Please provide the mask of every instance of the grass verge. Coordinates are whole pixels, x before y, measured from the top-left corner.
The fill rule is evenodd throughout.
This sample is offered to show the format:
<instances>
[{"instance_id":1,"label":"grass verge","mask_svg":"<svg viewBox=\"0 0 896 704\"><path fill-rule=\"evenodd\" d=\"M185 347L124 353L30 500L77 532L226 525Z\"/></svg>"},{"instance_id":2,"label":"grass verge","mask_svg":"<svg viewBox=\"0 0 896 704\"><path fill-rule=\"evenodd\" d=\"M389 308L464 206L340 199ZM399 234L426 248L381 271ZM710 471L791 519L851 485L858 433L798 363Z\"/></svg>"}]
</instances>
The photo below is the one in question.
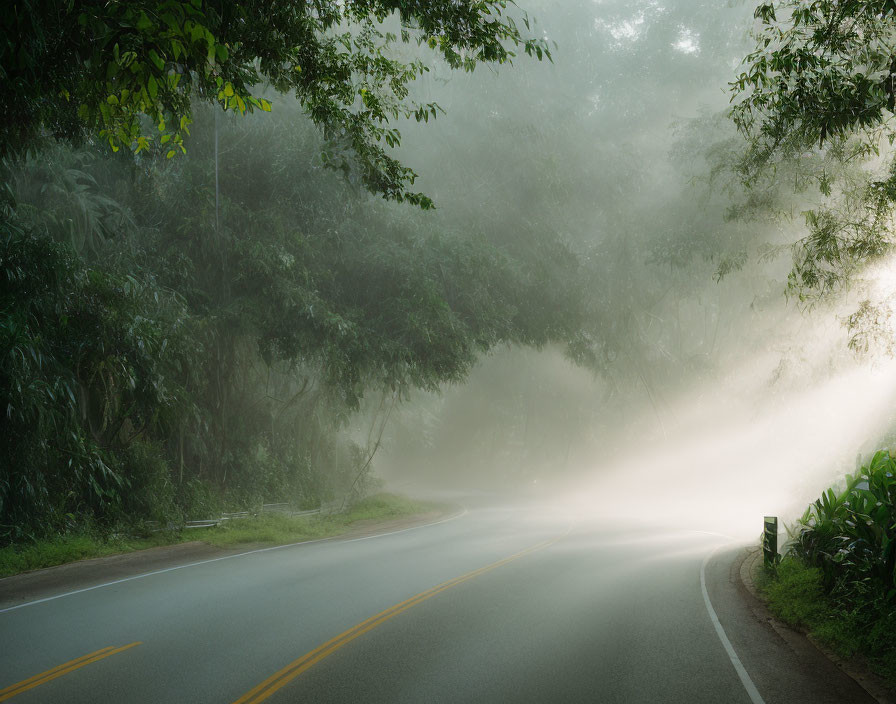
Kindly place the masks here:
<instances>
[{"instance_id":1,"label":"grass verge","mask_svg":"<svg viewBox=\"0 0 896 704\"><path fill-rule=\"evenodd\" d=\"M275 545L336 536L346 532L358 521L381 521L439 511L448 511L449 507L439 504L416 501L403 496L383 493L361 500L344 513L328 515L290 516L283 514L263 514L253 517L226 522L215 528L154 533L148 537L128 536L119 534L105 535L84 534L59 536L55 538L0 548L0 578L32 570L59 565L85 559L125 553L148 548L199 540L218 547L229 547L249 543Z\"/></svg>"},{"instance_id":2,"label":"grass verge","mask_svg":"<svg viewBox=\"0 0 896 704\"><path fill-rule=\"evenodd\" d=\"M866 605L860 608L841 605L825 593L821 570L806 565L796 557L788 556L783 559L774 577L762 572L756 583L760 593L765 599L769 609L780 620L805 632L843 658L859 662L883 679L888 687L896 691L896 612L884 605Z\"/></svg>"}]
</instances>

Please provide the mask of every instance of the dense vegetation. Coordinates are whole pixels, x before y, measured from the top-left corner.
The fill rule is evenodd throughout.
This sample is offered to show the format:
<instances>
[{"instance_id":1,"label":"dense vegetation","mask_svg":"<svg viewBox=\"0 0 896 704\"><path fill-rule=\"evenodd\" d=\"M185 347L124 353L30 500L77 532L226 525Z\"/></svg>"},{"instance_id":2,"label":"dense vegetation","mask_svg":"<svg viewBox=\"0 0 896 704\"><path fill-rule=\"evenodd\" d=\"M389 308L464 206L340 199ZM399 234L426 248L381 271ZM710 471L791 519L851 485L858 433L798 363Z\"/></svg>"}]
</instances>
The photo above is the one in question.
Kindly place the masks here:
<instances>
[{"instance_id":1,"label":"dense vegetation","mask_svg":"<svg viewBox=\"0 0 896 704\"><path fill-rule=\"evenodd\" d=\"M805 221L793 246L787 289L805 303L814 304L855 289L859 298L845 318L854 350L894 352L894 293L888 271L892 266L896 204L896 157L891 147L896 137L893 120L896 79L893 6L889 2L784 1L760 3L755 12L754 45L731 86L733 106L730 114L748 144L730 164L747 189L738 215L801 213ZM887 451L880 451L857 475L848 477L844 491L828 490L804 515L777 576L767 589L774 609L788 620L804 625L843 653L862 655L896 682L896 654L892 638L896 621L896 464ZM862 283L869 272L877 284Z\"/></svg>"},{"instance_id":2,"label":"dense vegetation","mask_svg":"<svg viewBox=\"0 0 896 704\"><path fill-rule=\"evenodd\" d=\"M783 562L766 588L774 611L790 622L807 627L819 637L845 655L860 654L896 684L896 644L891 637L896 630L896 460L885 450L874 455L869 465L847 478L843 491L828 490L808 508L798 525Z\"/></svg>"},{"instance_id":3,"label":"dense vegetation","mask_svg":"<svg viewBox=\"0 0 896 704\"><path fill-rule=\"evenodd\" d=\"M373 0L286 2L275 6L254 0L226 3L197 0L145 0L99 4L81 1L16 3L0 32L0 74L5 86L0 104L7 118L0 129L0 157L25 152L46 136L77 142L97 137L116 149L163 153L170 157L184 150L196 100L240 113L271 110L271 102L261 96L265 84L282 94L293 93L308 116L332 143L323 155L336 167L355 171L371 191L430 207L428 197L408 190L417 175L384 150L400 142L401 134L388 122L402 116L425 120L438 115L437 103L408 101L409 85L428 70L420 59L403 60L395 46L414 44L429 47L452 68L472 71L480 62L498 64L512 60L515 46L540 59L551 54L545 40L524 37L508 12L508 0L476 2Z\"/></svg>"},{"instance_id":4,"label":"dense vegetation","mask_svg":"<svg viewBox=\"0 0 896 704\"><path fill-rule=\"evenodd\" d=\"M733 105L731 116L750 144L735 165L740 176L752 189L754 207L765 209L782 208L774 193L789 182L798 193L815 195L809 202L803 199L804 233L793 245L793 263L788 286L805 301L841 292L859 277L866 266L892 252L896 201L896 162L890 146L896 136L892 119L896 94L896 48L893 44L894 10L889 2L841 2L834 0L763 2L756 9L755 45L731 86ZM864 336L863 323L875 324L875 309L890 308L893 300L864 302L850 322Z\"/></svg>"},{"instance_id":5,"label":"dense vegetation","mask_svg":"<svg viewBox=\"0 0 896 704\"><path fill-rule=\"evenodd\" d=\"M577 325L576 262L556 236L547 234L542 250L515 253L476 230L452 231L425 217L430 199L406 190L416 176L378 145L398 146L400 136L388 119L435 117L436 107L407 101L407 85L427 70L420 61L394 59L393 24L402 42L432 47L450 67L471 70L479 62L506 63L514 45L545 58L544 42L522 38L504 3L286 3L275 23L264 4L167 3L106 5L18 5L0 44L5 106L15 115L0 134L3 190L0 247L0 394L5 402L0 459L0 542L149 519L165 521L267 499L313 506L336 495L361 492L383 421L411 388L432 389L463 379L478 355L501 343L541 344L572 339ZM349 416L370 396L376 400L366 442L337 432ZM555 260L558 286L546 287L542 271ZM296 102L271 95L291 91ZM387 201L412 201L419 210Z\"/></svg>"},{"instance_id":6,"label":"dense vegetation","mask_svg":"<svg viewBox=\"0 0 896 704\"><path fill-rule=\"evenodd\" d=\"M514 481L594 468L594 458L675 436L680 398L694 392L702 405L734 378L729 371L761 357L771 396L844 363L837 349L821 360L807 354L807 337L784 340L780 248L797 238L790 286L807 300L840 289L888 249L858 238L866 221L888 238L888 212L867 210L869 186L887 180L886 109L851 122L852 96L836 129L825 127L824 87L851 74L850 13L858 13L863 32L884 31L859 5L842 5L844 37L830 38L823 1L804 17L789 2L759 11L756 49L735 81L734 125L720 90L743 55L749 8L706 2L569 4L529 1L545 24L536 26L510 2L287 2L274 32L265 4L196 2L17 5L0 43L8 120L0 130L3 153L0 382L4 398L0 531L4 541L125 520L168 520L278 498L309 505L363 488L376 449L392 441L408 471L503 473ZM511 70L470 72L477 64L507 64L516 52L546 59L551 46L558 62L521 61ZM817 86L798 52L804 50L827 61L811 70L831 73ZM865 104L881 106L881 82L866 85ZM784 219L808 211L809 235ZM794 109L792 85L809 101L814 110ZM868 304L850 320L881 320ZM473 383L443 391L474 371ZM881 162L864 160L881 147Z\"/></svg>"}]
</instances>

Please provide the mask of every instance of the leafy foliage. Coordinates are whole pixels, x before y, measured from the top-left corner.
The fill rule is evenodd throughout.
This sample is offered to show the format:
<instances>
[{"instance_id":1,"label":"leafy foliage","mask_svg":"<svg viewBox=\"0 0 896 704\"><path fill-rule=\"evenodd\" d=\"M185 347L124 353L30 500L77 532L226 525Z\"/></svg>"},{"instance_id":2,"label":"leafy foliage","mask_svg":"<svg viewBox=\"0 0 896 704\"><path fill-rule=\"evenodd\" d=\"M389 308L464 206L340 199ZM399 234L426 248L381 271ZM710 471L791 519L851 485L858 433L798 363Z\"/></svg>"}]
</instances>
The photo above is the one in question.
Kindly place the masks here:
<instances>
[{"instance_id":1,"label":"leafy foliage","mask_svg":"<svg viewBox=\"0 0 896 704\"><path fill-rule=\"evenodd\" d=\"M745 58L741 71L731 85L733 105L730 116L750 142L746 155L739 160L738 169L747 186L763 189L762 182L793 183L798 193L813 186L821 201L805 211L806 235L794 243L789 288L805 302L844 289L867 264L892 250L896 180L893 162L880 149L896 137L892 124L896 79L896 47L893 42L894 15L888 2L787 1L762 3L756 10L755 50Z\"/></svg>"},{"instance_id":2,"label":"leafy foliage","mask_svg":"<svg viewBox=\"0 0 896 704\"><path fill-rule=\"evenodd\" d=\"M88 455L109 470L93 503L74 499L57 510L50 505L63 491L64 465L55 484L45 488L46 502L10 500L2 508L8 524L25 525L36 534L58 525L61 515L76 523L89 515L108 523L127 513L134 519L177 517L188 511L204 511L222 499L243 506L286 497L313 506L354 485L369 465L370 448L362 448L337 432L369 395L398 400L415 388L432 390L464 378L478 356L506 342L538 346L572 337L579 317L571 290L545 295L545 282L573 278L577 259L561 249L523 256L487 242L483 235L441 229L426 213L373 199L328 170L306 167L319 143L311 132L293 129L286 143L242 120L226 120L220 130L224 143L240 145L221 161L218 228L209 182L215 166L210 114L200 110L188 154L179 160L141 157L140 164L64 150L24 162L10 177L16 235L1 260L24 267L16 280L53 280L50 298L34 300L29 288L9 289L10 329L21 329L21 346L46 345L42 381L70 385L74 401L60 406L58 393L34 397L34 412L64 417L67 432L85 440ZM109 217L84 220L76 237L58 223L99 204ZM63 446L22 466L62 463L71 450ZM55 435L46 423L31 426L31 444ZM5 369L10 385L33 372L10 366ZM10 447L9 466L15 466L24 446ZM93 486L87 475L70 475L68 481ZM53 184L73 181L82 187L58 191ZM39 309L22 324L30 305ZM17 483L10 496L25 492Z\"/></svg>"},{"instance_id":3,"label":"leafy foliage","mask_svg":"<svg viewBox=\"0 0 896 704\"><path fill-rule=\"evenodd\" d=\"M886 607L896 610L896 460L886 451L880 451L855 476L848 476L845 489L838 493L830 488L808 508L800 523L791 551L809 565L821 570L826 593L856 608Z\"/></svg>"},{"instance_id":4,"label":"leafy foliage","mask_svg":"<svg viewBox=\"0 0 896 704\"><path fill-rule=\"evenodd\" d=\"M869 2L826 0L803 2L785 0L777 3L765 2L756 7L756 50L745 59L743 69L732 85L738 100L732 112L736 122L744 131L759 130L771 148L803 149L816 142L822 144L827 140L841 140L858 131L881 127L894 107L894 56L892 7L886 2Z\"/></svg>"},{"instance_id":5,"label":"leafy foliage","mask_svg":"<svg viewBox=\"0 0 896 704\"><path fill-rule=\"evenodd\" d=\"M829 489L809 507L800 521L783 561L763 589L775 614L790 623L805 628L844 657L860 655L869 665L892 683L896 681L896 648L892 636L896 623L896 473L896 460L885 450L876 453L869 464L852 476L847 476L843 491Z\"/></svg>"},{"instance_id":6,"label":"leafy foliage","mask_svg":"<svg viewBox=\"0 0 896 704\"><path fill-rule=\"evenodd\" d=\"M427 196L408 190L417 175L388 154L384 147L398 146L402 135L388 123L400 117L426 121L437 116L439 105L408 100L408 85L428 70L420 60L400 61L395 43L426 45L443 57L451 67L471 71L480 62L501 64L512 60L515 46L540 59L551 55L545 41L524 37L508 11L508 0L413 2L405 0L370 0L269 3L252 0L236 3L178 0L113 3L70 2L63 4L40 1L16 4L0 35L0 77L4 84L0 106L6 117L0 132L0 157L28 149L46 128L54 137L78 140L95 133L113 148L156 149L170 157L184 150L192 118L192 100L211 102L240 113L273 109L258 87L266 83L282 94L294 93L304 110L338 149L323 153L334 166L349 169L344 153L349 153L365 186L386 197L430 207Z\"/></svg>"},{"instance_id":7,"label":"leafy foliage","mask_svg":"<svg viewBox=\"0 0 896 704\"><path fill-rule=\"evenodd\" d=\"M77 516L88 515L107 520L128 508L130 499L138 496L128 490L142 463L127 462L121 452L137 438L169 434L187 404L176 374L194 351L186 337L184 311L179 302L148 279L83 266L67 249L44 236L33 235L8 220L3 226L0 254L2 281L0 288L0 387L6 406L4 411L2 463L8 470L0 481L1 537L22 537L23 532L62 528Z\"/></svg>"},{"instance_id":8,"label":"leafy foliage","mask_svg":"<svg viewBox=\"0 0 896 704\"><path fill-rule=\"evenodd\" d=\"M504 342L539 344L566 336L573 318L528 317L524 305L540 306L536 262L515 258L477 236L444 231L374 200L359 190L430 209L430 198L411 189L417 174L392 156L402 142L395 121L428 122L442 111L436 102L412 98L411 85L430 70L421 58L429 50L450 69L509 63L518 50L539 60L551 58L546 40L525 37L530 21L507 0L476 2L376 0L269 3L168 0L110 4L30 2L16 5L0 32L0 105L8 116L0 130L4 206L0 387L8 400L2 461L10 470L0 481L0 540L17 540L96 521L106 526L122 518L176 520L186 511L208 510L223 499L243 505L285 496L313 506L348 486L361 487L372 453L337 432L371 392L394 403L412 388L432 389L463 378L478 355ZM274 101L282 118L250 131L229 116L271 111ZM219 156L217 125L223 107L223 150ZM343 172L343 183L320 167Z\"/></svg>"}]
</instances>

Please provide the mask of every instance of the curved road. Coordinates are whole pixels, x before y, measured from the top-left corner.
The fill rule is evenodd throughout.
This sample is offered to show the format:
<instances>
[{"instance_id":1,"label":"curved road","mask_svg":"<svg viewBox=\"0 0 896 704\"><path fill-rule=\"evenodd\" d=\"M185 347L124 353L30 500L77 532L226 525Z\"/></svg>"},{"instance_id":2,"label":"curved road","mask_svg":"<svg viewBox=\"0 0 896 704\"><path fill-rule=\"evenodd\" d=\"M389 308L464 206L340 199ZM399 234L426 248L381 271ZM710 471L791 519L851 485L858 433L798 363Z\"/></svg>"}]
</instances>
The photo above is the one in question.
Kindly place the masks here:
<instances>
[{"instance_id":1,"label":"curved road","mask_svg":"<svg viewBox=\"0 0 896 704\"><path fill-rule=\"evenodd\" d=\"M135 703L180 702L226 704L313 702L550 702L768 704L873 702L857 685L798 639L774 632L754 611L733 573L739 552L717 534L567 521L536 505L474 509L445 522L370 538L327 541L254 552L155 573L88 590L0 608L0 702Z\"/></svg>"}]
</instances>

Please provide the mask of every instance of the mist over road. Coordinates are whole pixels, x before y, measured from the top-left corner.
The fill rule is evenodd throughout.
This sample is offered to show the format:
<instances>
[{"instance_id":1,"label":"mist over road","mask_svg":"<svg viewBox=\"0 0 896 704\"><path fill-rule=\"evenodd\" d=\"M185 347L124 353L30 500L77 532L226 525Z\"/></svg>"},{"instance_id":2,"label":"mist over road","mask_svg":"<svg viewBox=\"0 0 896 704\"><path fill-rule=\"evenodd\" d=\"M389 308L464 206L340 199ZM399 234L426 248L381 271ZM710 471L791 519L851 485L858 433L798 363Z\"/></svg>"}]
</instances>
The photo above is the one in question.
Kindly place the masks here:
<instances>
[{"instance_id":1,"label":"mist over road","mask_svg":"<svg viewBox=\"0 0 896 704\"><path fill-rule=\"evenodd\" d=\"M586 517L571 521L545 504L475 506L445 522L372 538L327 541L263 551L159 573L1 612L0 702L110 702L492 702L752 702L713 626L701 587L701 566L708 554L729 542L722 536L690 530L624 526ZM730 573L740 551L728 545L709 560L705 575L708 597L745 668L764 702L871 702L859 687L819 657L797 651L752 614ZM90 654L95 655L24 685L14 685Z\"/></svg>"}]
</instances>

